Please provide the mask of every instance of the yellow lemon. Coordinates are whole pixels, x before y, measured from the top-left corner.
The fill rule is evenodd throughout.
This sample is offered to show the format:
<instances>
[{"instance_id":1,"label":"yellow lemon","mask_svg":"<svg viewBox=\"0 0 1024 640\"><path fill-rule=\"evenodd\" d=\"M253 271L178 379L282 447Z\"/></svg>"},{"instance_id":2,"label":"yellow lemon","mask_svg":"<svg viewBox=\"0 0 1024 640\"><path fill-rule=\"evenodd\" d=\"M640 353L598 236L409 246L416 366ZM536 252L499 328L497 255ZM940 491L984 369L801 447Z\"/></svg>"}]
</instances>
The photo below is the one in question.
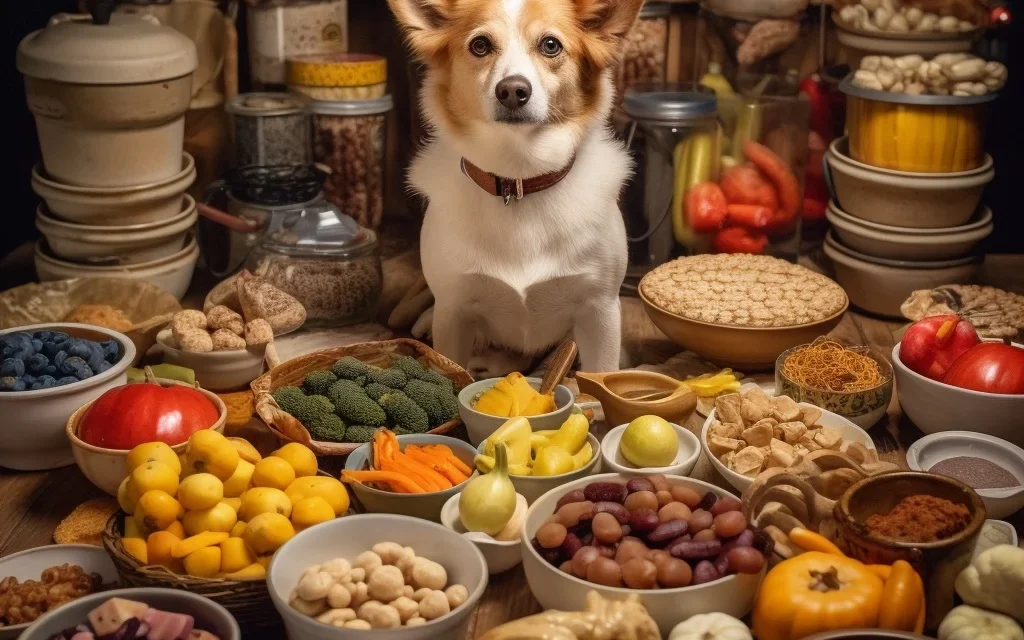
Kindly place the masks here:
<instances>
[{"instance_id":1,"label":"yellow lemon","mask_svg":"<svg viewBox=\"0 0 1024 640\"><path fill-rule=\"evenodd\" d=\"M221 572L230 573L243 569L256 562L255 557L241 538L236 537L232 537L220 543L221 555Z\"/></svg>"},{"instance_id":2,"label":"yellow lemon","mask_svg":"<svg viewBox=\"0 0 1024 640\"><path fill-rule=\"evenodd\" d=\"M223 503L219 503L211 508L202 510L186 511L182 521L186 534L193 536L205 532L229 532L237 521L237 515L231 507Z\"/></svg>"},{"instance_id":3,"label":"yellow lemon","mask_svg":"<svg viewBox=\"0 0 1024 640\"><path fill-rule=\"evenodd\" d=\"M196 473L210 473L222 481L229 479L237 467L240 459L238 452L230 442L221 434L211 429L206 429L195 432L190 438L186 454L186 464L184 469L190 475Z\"/></svg>"},{"instance_id":4,"label":"yellow lemon","mask_svg":"<svg viewBox=\"0 0 1024 640\"><path fill-rule=\"evenodd\" d=\"M241 459L231 477L223 483L223 491L225 497L237 497L250 488L252 482L252 478L255 468L254 464L244 459Z\"/></svg>"},{"instance_id":5,"label":"yellow lemon","mask_svg":"<svg viewBox=\"0 0 1024 640\"><path fill-rule=\"evenodd\" d=\"M144 463L133 470L130 475L130 483L135 492L140 496L152 490L161 490L173 496L177 493L179 481L178 474L169 466L161 462L152 461Z\"/></svg>"},{"instance_id":6,"label":"yellow lemon","mask_svg":"<svg viewBox=\"0 0 1024 640\"><path fill-rule=\"evenodd\" d=\"M235 437L226 438L237 451L241 459L253 464L260 461L262 457L255 447L248 441L243 438Z\"/></svg>"},{"instance_id":7,"label":"yellow lemon","mask_svg":"<svg viewBox=\"0 0 1024 640\"><path fill-rule=\"evenodd\" d=\"M343 484L335 478L324 476L311 476L298 478L284 491L293 504L303 498L315 496L323 498L332 508L337 516L343 515L348 511L350 504L349 496Z\"/></svg>"},{"instance_id":8,"label":"yellow lemon","mask_svg":"<svg viewBox=\"0 0 1024 640\"><path fill-rule=\"evenodd\" d=\"M264 487L257 487L244 492L241 497L241 507L238 515L242 520L248 522L258 515L265 513L275 513L289 518L292 510L292 502L284 492L276 488Z\"/></svg>"},{"instance_id":9,"label":"yellow lemon","mask_svg":"<svg viewBox=\"0 0 1024 640\"><path fill-rule=\"evenodd\" d=\"M137 504L133 517L141 532L148 533L164 530L184 514L181 505L169 494L161 490L152 490L142 495Z\"/></svg>"},{"instance_id":10,"label":"yellow lemon","mask_svg":"<svg viewBox=\"0 0 1024 640\"><path fill-rule=\"evenodd\" d=\"M226 505L230 508L237 513L241 507L241 498L235 497L237 498L226 498L221 501L221 503Z\"/></svg>"},{"instance_id":11,"label":"yellow lemon","mask_svg":"<svg viewBox=\"0 0 1024 640\"><path fill-rule=\"evenodd\" d=\"M167 568L174 572L179 573L183 572L183 567L179 559L174 558L173 551L180 541L180 539L172 533L167 531L159 531L151 534L147 540L148 562L151 565L162 566Z\"/></svg>"},{"instance_id":12,"label":"yellow lemon","mask_svg":"<svg viewBox=\"0 0 1024 640\"><path fill-rule=\"evenodd\" d=\"M121 508L126 514L131 515L134 513L137 501L139 496L131 482L131 475L130 474L124 478L119 486L117 493L117 500Z\"/></svg>"},{"instance_id":13,"label":"yellow lemon","mask_svg":"<svg viewBox=\"0 0 1024 640\"><path fill-rule=\"evenodd\" d=\"M268 457L256 463L252 477L252 484L256 487L269 487L284 490L296 479L295 471L287 461L276 457Z\"/></svg>"},{"instance_id":14,"label":"yellow lemon","mask_svg":"<svg viewBox=\"0 0 1024 640\"><path fill-rule=\"evenodd\" d=\"M316 476L318 467L316 455L307 447L299 443L292 442L285 445L271 454L271 456L283 459L293 468L296 477Z\"/></svg>"},{"instance_id":15,"label":"yellow lemon","mask_svg":"<svg viewBox=\"0 0 1024 640\"><path fill-rule=\"evenodd\" d=\"M194 551L184 558L184 565L186 573L191 576L201 578L213 578L220 572L221 564L221 550L219 546L212 546Z\"/></svg>"},{"instance_id":16,"label":"yellow lemon","mask_svg":"<svg viewBox=\"0 0 1024 640\"><path fill-rule=\"evenodd\" d=\"M637 467L659 467L669 465L675 459L679 446L679 438L673 426L665 420L657 416L649 415L636 418L628 424L621 437L619 450L624 458Z\"/></svg>"},{"instance_id":17,"label":"yellow lemon","mask_svg":"<svg viewBox=\"0 0 1024 640\"><path fill-rule=\"evenodd\" d=\"M186 510L196 510L209 509L221 501L224 496L224 484L214 475L207 473L198 473L185 477L180 483L177 496L179 501Z\"/></svg>"},{"instance_id":18,"label":"yellow lemon","mask_svg":"<svg viewBox=\"0 0 1024 640\"><path fill-rule=\"evenodd\" d=\"M262 513L253 518L247 525L243 538L247 545L258 555L264 555L271 554L295 535L294 527L286 516L275 513Z\"/></svg>"},{"instance_id":19,"label":"yellow lemon","mask_svg":"<svg viewBox=\"0 0 1024 640\"><path fill-rule=\"evenodd\" d=\"M178 456L169 445L163 442L151 442L138 445L129 452L126 458L126 469L129 474L138 467L147 462L162 462L172 469L177 476L181 473L181 465Z\"/></svg>"},{"instance_id":20,"label":"yellow lemon","mask_svg":"<svg viewBox=\"0 0 1024 640\"><path fill-rule=\"evenodd\" d=\"M323 498L316 496L301 499L294 503L291 517L291 521L298 532L311 526L334 519L335 515L333 508Z\"/></svg>"}]
</instances>

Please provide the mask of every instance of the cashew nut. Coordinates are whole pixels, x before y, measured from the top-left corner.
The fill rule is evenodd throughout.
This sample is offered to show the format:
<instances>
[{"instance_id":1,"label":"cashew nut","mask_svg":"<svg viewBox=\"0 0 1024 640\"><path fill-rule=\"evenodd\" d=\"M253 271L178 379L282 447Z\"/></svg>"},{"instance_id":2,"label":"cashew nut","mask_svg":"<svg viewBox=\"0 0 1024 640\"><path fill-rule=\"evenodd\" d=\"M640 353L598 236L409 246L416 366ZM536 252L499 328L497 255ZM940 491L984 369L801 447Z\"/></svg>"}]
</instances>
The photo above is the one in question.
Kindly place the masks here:
<instances>
[{"instance_id":1,"label":"cashew nut","mask_svg":"<svg viewBox=\"0 0 1024 640\"><path fill-rule=\"evenodd\" d=\"M384 565L374 571L371 575L367 585L369 595L376 600L384 602L389 602L400 597L404 586L404 578L402 572L396 567L389 565Z\"/></svg>"},{"instance_id":2,"label":"cashew nut","mask_svg":"<svg viewBox=\"0 0 1024 640\"><path fill-rule=\"evenodd\" d=\"M297 593L300 598L307 601L321 600L326 598L331 588L335 583L334 578L326 572L320 571L316 573L308 573L302 576L297 586Z\"/></svg>"},{"instance_id":3,"label":"cashew nut","mask_svg":"<svg viewBox=\"0 0 1024 640\"><path fill-rule=\"evenodd\" d=\"M317 616L317 621L337 627L342 627L345 623L356 619L356 612L349 608L335 608Z\"/></svg>"},{"instance_id":4,"label":"cashew nut","mask_svg":"<svg viewBox=\"0 0 1024 640\"><path fill-rule=\"evenodd\" d=\"M371 550L379 556L383 564L388 565L395 565L397 561L404 553L404 547L394 542L383 542L373 545Z\"/></svg>"},{"instance_id":5,"label":"cashew nut","mask_svg":"<svg viewBox=\"0 0 1024 640\"><path fill-rule=\"evenodd\" d=\"M383 565L380 556L372 551L365 551L357 556L353 564L354 567L361 568L365 571L366 578L369 579L375 570Z\"/></svg>"},{"instance_id":6,"label":"cashew nut","mask_svg":"<svg viewBox=\"0 0 1024 640\"><path fill-rule=\"evenodd\" d=\"M880 57L875 55L865 56L861 61L860 68L862 70L874 72L880 69L881 63ZM904 56L905 58L910 56Z\"/></svg>"},{"instance_id":7,"label":"cashew nut","mask_svg":"<svg viewBox=\"0 0 1024 640\"><path fill-rule=\"evenodd\" d=\"M410 575L410 580L413 586L417 588L422 588L424 587L436 590L444 589L447 583L447 573L443 566L433 561L423 558L417 558L413 563Z\"/></svg>"},{"instance_id":8,"label":"cashew nut","mask_svg":"<svg viewBox=\"0 0 1024 640\"><path fill-rule=\"evenodd\" d=\"M930 13L925 13L915 27L915 31L924 32L933 32L937 30L939 19L938 15Z\"/></svg>"},{"instance_id":9,"label":"cashew nut","mask_svg":"<svg viewBox=\"0 0 1024 640\"><path fill-rule=\"evenodd\" d=\"M909 31L910 27L909 23L904 15L898 14L892 17L888 24L888 30L892 32L905 32Z\"/></svg>"},{"instance_id":10,"label":"cashew nut","mask_svg":"<svg viewBox=\"0 0 1024 640\"><path fill-rule=\"evenodd\" d=\"M325 600L308 601L299 597L296 593L290 600L290 606L300 613L309 617L316 617L328 609Z\"/></svg>"},{"instance_id":11,"label":"cashew nut","mask_svg":"<svg viewBox=\"0 0 1024 640\"><path fill-rule=\"evenodd\" d=\"M985 62L979 58L974 58L959 62L948 67L945 74L949 79L955 82L975 81L980 80L985 76Z\"/></svg>"},{"instance_id":12,"label":"cashew nut","mask_svg":"<svg viewBox=\"0 0 1024 640\"><path fill-rule=\"evenodd\" d=\"M889 90L896 82L896 75L890 70L883 69L876 72L875 76L885 90Z\"/></svg>"},{"instance_id":13,"label":"cashew nut","mask_svg":"<svg viewBox=\"0 0 1024 640\"><path fill-rule=\"evenodd\" d=\"M416 590L412 596L412 599L417 602L421 602L432 590L428 588L421 588Z\"/></svg>"},{"instance_id":14,"label":"cashew nut","mask_svg":"<svg viewBox=\"0 0 1024 640\"><path fill-rule=\"evenodd\" d=\"M440 617L450 612L450 605L447 597L443 591L433 590L423 598L419 605L419 615L427 620L432 620Z\"/></svg>"},{"instance_id":15,"label":"cashew nut","mask_svg":"<svg viewBox=\"0 0 1024 640\"><path fill-rule=\"evenodd\" d=\"M920 23L924 14L922 10L916 7L912 7L907 9L904 15L908 23L912 28L916 28Z\"/></svg>"},{"instance_id":16,"label":"cashew nut","mask_svg":"<svg viewBox=\"0 0 1024 640\"><path fill-rule=\"evenodd\" d=\"M344 583L343 586L349 592L351 601L350 606L355 609L370 599L368 593L368 588L366 583L362 582L356 583Z\"/></svg>"},{"instance_id":17,"label":"cashew nut","mask_svg":"<svg viewBox=\"0 0 1024 640\"><path fill-rule=\"evenodd\" d=\"M342 627L348 629L367 630L372 630L372 627L370 623L364 620L359 619L355 619L345 623Z\"/></svg>"},{"instance_id":18,"label":"cashew nut","mask_svg":"<svg viewBox=\"0 0 1024 640\"><path fill-rule=\"evenodd\" d=\"M451 609L454 609L466 602L469 596L468 590L464 585L456 584L447 588L444 592L448 599Z\"/></svg>"},{"instance_id":19,"label":"cashew nut","mask_svg":"<svg viewBox=\"0 0 1024 640\"><path fill-rule=\"evenodd\" d=\"M329 589L327 596L327 603L334 609L343 609L348 607L352 601L352 596L348 589L341 583L336 583Z\"/></svg>"},{"instance_id":20,"label":"cashew nut","mask_svg":"<svg viewBox=\"0 0 1024 640\"><path fill-rule=\"evenodd\" d=\"M959 21L954 16L943 16L938 21L938 30L942 32L951 33L959 32Z\"/></svg>"},{"instance_id":21,"label":"cashew nut","mask_svg":"<svg viewBox=\"0 0 1024 640\"><path fill-rule=\"evenodd\" d=\"M853 84L861 87L874 90L883 91L884 89L876 74L869 71L861 70L854 73Z\"/></svg>"},{"instance_id":22,"label":"cashew nut","mask_svg":"<svg viewBox=\"0 0 1024 640\"><path fill-rule=\"evenodd\" d=\"M346 559L338 558L327 562L320 567L320 571L327 573L333 577L336 582L344 582L351 579L351 565Z\"/></svg>"},{"instance_id":23,"label":"cashew nut","mask_svg":"<svg viewBox=\"0 0 1024 640\"><path fill-rule=\"evenodd\" d=\"M419 604L410 598L402 596L389 603L391 607L397 610L402 621L406 623L409 619L418 616Z\"/></svg>"},{"instance_id":24,"label":"cashew nut","mask_svg":"<svg viewBox=\"0 0 1024 640\"><path fill-rule=\"evenodd\" d=\"M888 27L889 23L893 17L893 12L885 7L880 7L874 11L872 17L874 25L878 27L880 30L884 30Z\"/></svg>"},{"instance_id":25,"label":"cashew nut","mask_svg":"<svg viewBox=\"0 0 1024 640\"><path fill-rule=\"evenodd\" d=\"M406 621L405 626L408 627L420 626L426 624L427 621L424 617L416 616Z\"/></svg>"}]
</instances>

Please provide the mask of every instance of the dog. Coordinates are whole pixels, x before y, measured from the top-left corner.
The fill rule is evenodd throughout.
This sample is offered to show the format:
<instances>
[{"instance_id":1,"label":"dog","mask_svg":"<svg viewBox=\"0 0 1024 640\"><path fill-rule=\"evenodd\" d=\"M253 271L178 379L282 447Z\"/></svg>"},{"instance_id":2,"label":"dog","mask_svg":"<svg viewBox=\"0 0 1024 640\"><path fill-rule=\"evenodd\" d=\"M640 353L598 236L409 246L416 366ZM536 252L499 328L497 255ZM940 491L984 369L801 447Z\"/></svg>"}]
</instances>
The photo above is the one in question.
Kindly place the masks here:
<instances>
[{"instance_id":1,"label":"dog","mask_svg":"<svg viewBox=\"0 0 1024 640\"><path fill-rule=\"evenodd\" d=\"M586 371L614 371L620 367L621 311L618 295L627 267L627 239L617 200L633 169L630 155L609 129L614 93L612 70L619 58L622 40L635 21L644 0L388 0L414 55L427 66L420 100L433 137L410 165L409 186L429 201L420 237L423 274L435 297L431 329L435 348L479 378L500 375L518 368L570 336L578 345L581 364Z\"/></svg>"}]
</instances>

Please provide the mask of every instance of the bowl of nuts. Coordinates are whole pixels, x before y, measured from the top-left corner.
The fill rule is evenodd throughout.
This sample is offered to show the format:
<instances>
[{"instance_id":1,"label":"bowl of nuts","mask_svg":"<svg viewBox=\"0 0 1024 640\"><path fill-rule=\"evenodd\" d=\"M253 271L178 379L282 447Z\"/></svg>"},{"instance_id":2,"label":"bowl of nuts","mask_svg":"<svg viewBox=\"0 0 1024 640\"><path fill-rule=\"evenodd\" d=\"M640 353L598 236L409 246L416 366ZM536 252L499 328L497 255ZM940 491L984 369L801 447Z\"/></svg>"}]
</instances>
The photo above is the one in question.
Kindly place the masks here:
<instances>
[{"instance_id":1,"label":"bowl of nuts","mask_svg":"<svg viewBox=\"0 0 1024 640\"><path fill-rule=\"evenodd\" d=\"M655 475L642 478L613 474L603 474L571 482L546 493L529 508L523 528L523 563L529 587L543 608L565 611L583 610L588 591L595 591L606 598L621 600L635 593L666 637L678 623L697 614L720 612L740 618L749 613L773 547L772 539L746 522L738 497L710 484L682 476Z\"/></svg>"}]
</instances>

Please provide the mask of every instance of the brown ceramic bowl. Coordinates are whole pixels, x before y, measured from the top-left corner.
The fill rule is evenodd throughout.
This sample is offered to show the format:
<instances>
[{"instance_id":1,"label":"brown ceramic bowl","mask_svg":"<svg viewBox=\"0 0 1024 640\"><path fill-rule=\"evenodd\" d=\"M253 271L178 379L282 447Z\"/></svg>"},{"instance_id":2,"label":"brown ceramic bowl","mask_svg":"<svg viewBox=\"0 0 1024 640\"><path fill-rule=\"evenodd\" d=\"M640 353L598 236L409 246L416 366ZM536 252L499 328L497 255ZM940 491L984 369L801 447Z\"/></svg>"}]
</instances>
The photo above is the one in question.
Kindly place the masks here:
<instances>
[{"instance_id":1,"label":"brown ceramic bowl","mask_svg":"<svg viewBox=\"0 0 1024 640\"><path fill-rule=\"evenodd\" d=\"M806 638L803 640L928 640L927 636L903 632L877 629L847 629L820 633Z\"/></svg>"},{"instance_id":2,"label":"brown ceramic bowl","mask_svg":"<svg viewBox=\"0 0 1024 640\"><path fill-rule=\"evenodd\" d=\"M927 593L927 612L926 629L935 629L954 604L954 583L957 576L969 563L977 540L987 516L983 501L972 488L952 478L923 472L895 472L866 478L851 486L835 504L834 513L841 539L845 544L849 556L868 564L890 564L900 559L908 561L922 575ZM966 506L972 517L966 529L947 539L925 543L904 542L871 534L863 523L872 515L888 513L901 499L918 494L935 496Z\"/></svg>"}]
</instances>

